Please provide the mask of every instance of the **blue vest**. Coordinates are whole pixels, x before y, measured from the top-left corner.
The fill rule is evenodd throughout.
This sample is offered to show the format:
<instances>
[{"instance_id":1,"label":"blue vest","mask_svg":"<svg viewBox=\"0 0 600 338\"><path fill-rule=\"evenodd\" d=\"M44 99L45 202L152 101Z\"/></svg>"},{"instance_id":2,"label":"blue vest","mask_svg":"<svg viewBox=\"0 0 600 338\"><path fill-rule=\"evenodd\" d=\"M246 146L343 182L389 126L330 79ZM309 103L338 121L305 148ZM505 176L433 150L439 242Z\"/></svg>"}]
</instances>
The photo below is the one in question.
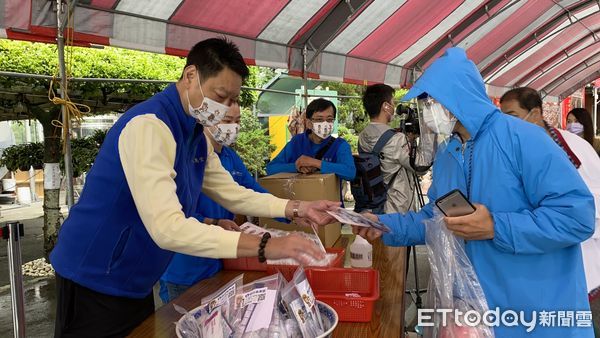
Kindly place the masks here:
<instances>
[{"instance_id":1,"label":"blue vest","mask_svg":"<svg viewBox=\"0 0 600 338\"><path fill-rule=\"evenodd\" d=\"M202 186L207 152L207 146L202 126L184 111L175 85L171 85L162 92L128 110L109 131L90 172L78 203L71 210L60 231L57 243L50 257L51 263L59 275L98 292L116 296L143 298L152 292L153 286L163 273L173 256L173 252L159 248L150 236L140 218L127 183L119 157L118 142L122 130L131 119L139 115L153 114L168 126L177 144L174 169L177 173L175 179L177 196L186 217L195 215Z\"/></svg>"},{"instance_id":2,"label":"blue vest","mask_svg":"<svg viewBox=\"0 0 600 338\"><path fill-rule=\"evenodd\" d=\"M203 279L210 278L222 269L222 263L220 259L216 259L204 257L198 257L176 253L170 263L163 275L160 281L183 285L192 285ZM244 181L244 176L249 174L247 169L238 154L231 148L224 146L219 154L223 168L231 174L234 181L240 185L258 192L265 192L267 191L252 179L253 186ZM234 219L234 214L218 204L207 196L201 193L198 209L198 213L202 216L215 219Z\"/></svg>"},{"instance_id":3,"label":"blue vest","mask_svg":"<svg viewBox=\"0 0 600 338\"><path fill-rule=\"evenodd\" d=\"M319 145L318 150L315 151L314 143L309 139L309 133L311 132L310 130L306 132L299 134L295 136L288 142L291 147L294 159L288 159L288 162L292 162L298 159L300 156L304 155L315 158L317 152L328 144L331 138L331 136L323 140ZM340 145L344 142L342 138L335 138L335 139L329 148L325 153L322 160L329 162L334 162Z\"/></svg>"}]
</instances>

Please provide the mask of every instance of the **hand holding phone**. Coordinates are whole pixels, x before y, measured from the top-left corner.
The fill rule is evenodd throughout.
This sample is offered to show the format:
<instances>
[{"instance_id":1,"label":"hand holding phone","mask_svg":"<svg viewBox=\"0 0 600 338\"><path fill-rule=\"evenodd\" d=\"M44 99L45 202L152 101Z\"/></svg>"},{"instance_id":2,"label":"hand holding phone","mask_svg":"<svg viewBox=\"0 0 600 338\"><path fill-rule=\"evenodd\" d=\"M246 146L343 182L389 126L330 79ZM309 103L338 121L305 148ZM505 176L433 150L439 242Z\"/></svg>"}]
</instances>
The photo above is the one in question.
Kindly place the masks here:
<instances>
[{"instance_id":1,"label":"hand holding phone","mask_svg":"<svg viewBox=\"0 0 600 338\"><path fill-rule=\"evenodd\" d=\"M460 190L455 189L437 199L435 202L436 205L445 216L449 217L466 216L476 211L475 207L471 204Z\"/></svg>"},{"instance_id":2,"label":"hand holding phone","mask_svg":"<svg viewBox=\"0 0 600 338\"><path fill-rule=\"evenodd\" d=\"M453 234L466 240L488 240L494 238L494 222L490 212L485 205L479 204L475 205L471 204L463 194L458 190L454 190L434 201L436 205L442 212L446 216L445 220L446 226Z\"/></svg>"}]
</instances>

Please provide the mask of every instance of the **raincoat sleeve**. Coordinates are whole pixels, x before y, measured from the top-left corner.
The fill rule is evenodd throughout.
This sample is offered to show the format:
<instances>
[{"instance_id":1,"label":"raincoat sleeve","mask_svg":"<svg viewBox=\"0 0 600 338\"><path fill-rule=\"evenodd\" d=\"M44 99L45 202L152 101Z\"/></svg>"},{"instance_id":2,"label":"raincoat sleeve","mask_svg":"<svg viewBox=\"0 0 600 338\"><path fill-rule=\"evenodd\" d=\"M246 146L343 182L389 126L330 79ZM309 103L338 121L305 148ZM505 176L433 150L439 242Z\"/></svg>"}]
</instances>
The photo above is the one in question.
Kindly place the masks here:
<instances>
[{"instance_id":1,"label":"raincoat sleeve","mask_svg":"<svg viewBox=\"0 0 600 338\"><path fill-rule=\"evenodd\" d=\"M591 194L575 168L569 161L561 149L548 136L541 132L527 133L526 139L519 135L513 136L512 149L508 150L512 154L517 172L521 174L523 189L532 209L515 212L492 212L494 223L494 243L502 251L517 254L542 254L577 244L590 237L594 231L594 202Z\"/></svg>"},{"instance_id":2,"label":"raincoat sleeve","mask_svg":"<svg viewBox=\"0 0 600 338\"><path fill-rule=\"evenodd\" d=\"M346 141L342 141L340 145L337 152L336 157L336 162L329 162L323 160L321 166L321 174L327 174L332 173L337 175L341 179L351 181L354 179L356 173L356 169L350 146Z\"/></svg>"},{"instance_id":3,"label":"raincoat sleeve","mask_svg":"<svg viewBox=\"0 0 600 338\"><path fill-rule=\"evenodd\" d=\"M391 232L382 236L383 244L390 246L409 246L425 244L425 227L422 221L429 218L433 217L433 210L434 204L431 202L426 205L418 212L411 211L404 214L397 213L395 214L391 214L379 215L379 220L390 228ZM430 201L434 201L436 196L434 186L432 185L429 190L428 195Z\"/></svg>"},{"instance_id":4,"label":"raincoat sleeve","mask_svg":"<svg viewBox=\"0 0 600 338\"><path fill-rule=\"evenodd\" d=\"M289 142L286 145L274 159L267 164L266 169L267 175L271 175L284 172L287 173L296 173L297 171L295 161L288 162L287 158L292 158L293 152L292 148Z\"/></svg>"}]
</instances>

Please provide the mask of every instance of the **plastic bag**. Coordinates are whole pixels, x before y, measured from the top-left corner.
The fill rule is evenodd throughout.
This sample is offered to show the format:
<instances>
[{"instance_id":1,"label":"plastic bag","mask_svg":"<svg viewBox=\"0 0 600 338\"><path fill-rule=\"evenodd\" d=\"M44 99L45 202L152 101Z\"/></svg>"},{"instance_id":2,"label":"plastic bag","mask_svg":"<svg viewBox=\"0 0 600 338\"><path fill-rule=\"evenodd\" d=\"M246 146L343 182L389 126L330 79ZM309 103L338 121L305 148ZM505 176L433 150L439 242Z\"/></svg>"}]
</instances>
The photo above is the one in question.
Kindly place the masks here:
<instances>
[{"instance_id":1,"label":"plastic bag","mask_svg":"<svg viewBox=\"0 0 600 338\"><path fill-rule=\"evenodd\" d=\"M201 299L201 304L206 305L201 308L206 312L207 317L211 315L216 311L220 312L219 316L222 318L223 335L228 338L239 321L241 316L239 307L238 309L235 302L237 298L243 291L243 274L241 274L212 294Z\"/></svg>"},{"instance_id":2,"label":"plastic bag","mask_svg":"<svg viewBox=\"0 0 600 338\"><path fill-rule=\"evenodd\" d=\"M324 331L324 327L321 315L316 305L316 299L306 276L304 269L300 266L295 272L292 281L295 285L297 290L301 297L308 311L312 313L312 315L316 320L318 324L321 331Z\"/></svg>"},{"instance_id":3,"label":"plastic bag","mask_svg":"<svg viewBox=\"0 0 600 338\"><path fill-rule=\"evenodd\" d=\"M202 310L198 311L194 313L189 312L184 308L175 304L173 304L175 310L184 316L176 325L176 329L180 332L181 337L186 338L202 338L202 332L200 320L202 312Z\"/></svg>"},{"instance_id":4,"label":"plastic bag","mask_svg":"<svg viewBox=\"0 0 600 338\"><path fill-rule=\"evenodd\" d=\"M237 296L236 303L236 307L240 309L241 318L234 329L235 331L233 337L253 338L262 337L282 337L280 333L281 319L278 315L278 309L277 305L280 298L280 291L285 280L281 274L276 274L258 280L243 286L243 293Z\"/></svg>"},{"instance_id":5,"label":"plastic bag","mask_svg":"<svg viewBox=\"0 0 600 338\"><path fill-rule=\"evenodd\" d=\"M282 298L285 304L286 313L288 317L295 318L302 334L302 337L307 338L313 338L321 335L324 331L321 329L322 325L316 317L315 317L313 309L307 308L305 299L307 294L302 295L298 290L296 283L292 280L286 285L282 291Z\"/></svg>"},{"instance_id":6,"label":"plastic bag","mask_svg":"<svg viewBox=\"0 0 600 338\"><path fill-rule=\"evenodd\" d=\"M268 229L262 228L247 222L240 226L240 230L245 233L253 235L262 236L265 232L269 232L272 237L283 237L295 233L307 239L313 241L317 246L324 247L317 235L308 233L301 231L296 232L294 231L289 231L274 229ZM321 267L330 266L337 257L337 253L326 253L324 259L318 260L308 256L306 256L309 260L308 266ZM296 266L301 264L293 258L283 258L274 260L270 259L266 262L271 265L292 265Z\"/></svg>"},{"instance_id":7,"label":"plastic bag","mask_svg":"<svg viewBox=\"0 0 600 338\"><path fill-rule=\"evenodd\" d=\"M447 228L441 213L436 208L433 218L424 221L426 229L426 242L431 270L428 295L425 304L425 309L436 309L453 310L449 313L442 313L436 310L433 314L433 326L425 326L425 337L440 338L489 338L494 337L493 329L484 325L481 319L489 309L486 299L476 274L470 261L465 252L463 240L454 236ZM460 311L463 315L469 311L474 311L479 314L480 320L475 320L476 316L455 318L456 310Z\"/></svg>"}]
</instances>

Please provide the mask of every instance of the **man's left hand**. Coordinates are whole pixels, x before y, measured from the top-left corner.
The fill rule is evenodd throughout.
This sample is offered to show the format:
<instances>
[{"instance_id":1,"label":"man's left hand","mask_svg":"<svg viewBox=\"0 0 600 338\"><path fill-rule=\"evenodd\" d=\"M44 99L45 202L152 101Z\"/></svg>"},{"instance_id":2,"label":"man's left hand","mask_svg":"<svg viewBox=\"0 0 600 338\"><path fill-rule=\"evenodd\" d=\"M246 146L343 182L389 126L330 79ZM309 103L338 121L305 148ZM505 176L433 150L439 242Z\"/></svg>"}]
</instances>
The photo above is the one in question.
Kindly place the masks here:
<instances>
[{"instance_id":1,"label":"man's left hand","mask_svg":"<svg viewBox=\"0 0 600 338\"><path fill-rule=\"evenodd\" d=\"M458 236L467 240L485 240L494 238L494 222L487 207L481 204L475 204L476 211L471 214L465 216L451 217L443 217L448 229Z\"/></svg>"},{"instance_id":2,"label":"man's left hand","mask_svg":"<svg viewBox=\"0 0 600 338\"><path fill-rule=\"evenodd\" d=\"M302 156L298 158L295 164L296 164L296 168L299 169L303 167L312 167L317 169L321 169L321 161L311 157L304 155L302 155Z\"/></svg>"}]
</instances>

